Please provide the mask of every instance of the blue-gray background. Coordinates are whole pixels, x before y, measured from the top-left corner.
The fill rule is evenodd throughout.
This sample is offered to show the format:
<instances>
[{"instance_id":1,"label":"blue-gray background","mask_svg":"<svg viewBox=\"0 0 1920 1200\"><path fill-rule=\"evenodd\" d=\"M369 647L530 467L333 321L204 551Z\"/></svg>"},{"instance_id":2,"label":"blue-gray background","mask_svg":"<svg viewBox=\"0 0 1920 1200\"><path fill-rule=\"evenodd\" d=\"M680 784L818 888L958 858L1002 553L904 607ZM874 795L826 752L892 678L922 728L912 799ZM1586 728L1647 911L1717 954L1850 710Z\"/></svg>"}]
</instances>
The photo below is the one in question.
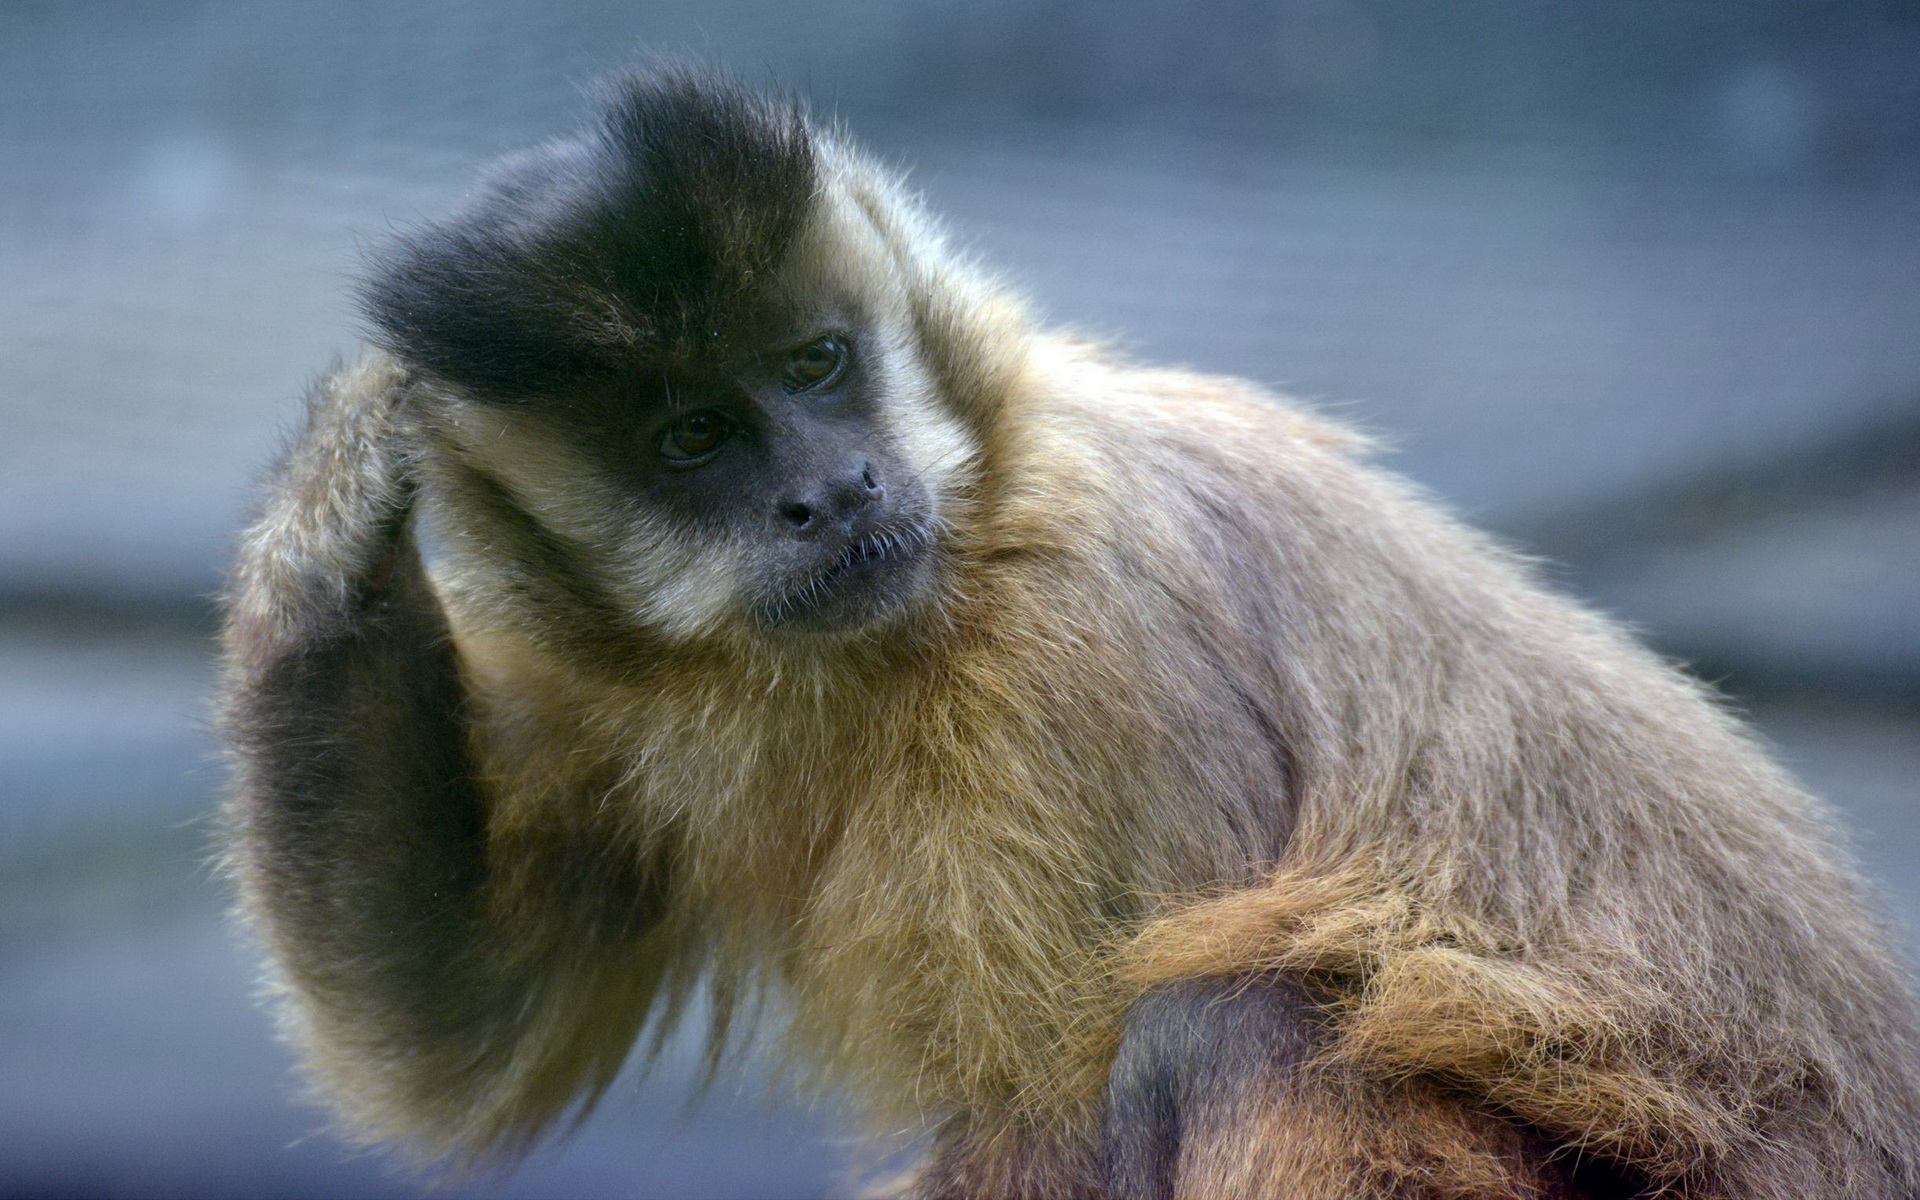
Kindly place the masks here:
<instances>
[{"instance_id":1,"label":"blue-gray background","mask_svg":"<svg viewBox=\"0 0 1920 1200\"><path fill-rule=\"evenodd\" d=\"M419 1194L379 1158L349 1157L292 1098L286 1060L250 999L250 953L223 924L202 821L221 778L203 731L212 592L244 508L249 474L269 453L305 378L356 344L343 285L366 238L449 207L476 161L564 128L581 113L580 86L647 49L689 54L803 91L905 166L969 244L1010 272L1057 319L1115 337L1142 356L1250 376L1313 398L1390 437L1393 463L1475 518L1559 563L1555 574L1734 692L1800 773L1846 812L1900 922L1920 910L1920 45L1920 9L1907 0L1630 0L1569 6L1542 0L1232 0L1202 8L1123 0L776 3L8 3L0 7L0 1196ZM844 1192L842 1125L830 1110L761 1099L752 1069L727 1074L708 1105L686 1116L687 1059L676 1047L645 1090L623 1086L581 1136L511 1177L452 1187L457 1196L816 1196Z\"/></svg>"}]
</instances>

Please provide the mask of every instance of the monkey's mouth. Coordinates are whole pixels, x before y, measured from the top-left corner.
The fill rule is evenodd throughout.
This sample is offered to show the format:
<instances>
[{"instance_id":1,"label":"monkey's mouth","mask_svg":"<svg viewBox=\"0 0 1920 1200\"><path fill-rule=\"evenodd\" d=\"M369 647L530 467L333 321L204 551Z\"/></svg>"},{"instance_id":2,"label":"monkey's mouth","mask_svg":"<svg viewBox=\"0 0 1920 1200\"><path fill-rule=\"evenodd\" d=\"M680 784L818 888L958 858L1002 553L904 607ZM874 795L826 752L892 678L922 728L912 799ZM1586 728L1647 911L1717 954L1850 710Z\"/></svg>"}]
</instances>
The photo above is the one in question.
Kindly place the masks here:
<instances>
[{"instance_id":1,"label":"monkey's mouth","mask_svg":"<svg viewBox=\"0 0 1920 1200\"><path fill-rule=\"evenodd\" d=\"M756 614L763 625L842 629L862 625L903 604L917 589L926 553L934 541L934 533L922 522L878 528L851 541L826 565L802 577L799 581L758 606Z\"/></svg>"}]
</instances>

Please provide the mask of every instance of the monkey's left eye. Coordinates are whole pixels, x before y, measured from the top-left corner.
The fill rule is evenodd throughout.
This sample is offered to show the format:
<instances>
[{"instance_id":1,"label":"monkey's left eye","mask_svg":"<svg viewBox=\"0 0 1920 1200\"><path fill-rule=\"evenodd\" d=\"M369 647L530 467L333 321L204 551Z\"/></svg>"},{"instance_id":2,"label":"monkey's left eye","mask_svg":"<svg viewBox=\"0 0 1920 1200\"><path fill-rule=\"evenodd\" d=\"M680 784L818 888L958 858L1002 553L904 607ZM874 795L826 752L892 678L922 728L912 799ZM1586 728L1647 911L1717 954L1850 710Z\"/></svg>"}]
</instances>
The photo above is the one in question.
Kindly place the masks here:
<instances>
[{"instance_id":1,"label":"monkey's left eye","mask_svg":"<svg viewBox=\"0 0 1920 1200\"><path fill-rule=\"evenodd\" d=\"M839 335L825 335L791 352L783 368L783 383L789 392L799 392L823 385L840 374L849 356L846 342Z\"/></svg>"},{"instance_id":2,"label":"monkey's left eye","mask_svg":"<svg viewBox=\"0 0 1920 1200\"><path fill-rule=\"evenodd\" d=\"M680 466L696 465L712 455L732 432L731 422L722 414L712 411L699 411L685 415L664 430L658 445L659 454L670 463Z\"/></svg>"}]
</instances>

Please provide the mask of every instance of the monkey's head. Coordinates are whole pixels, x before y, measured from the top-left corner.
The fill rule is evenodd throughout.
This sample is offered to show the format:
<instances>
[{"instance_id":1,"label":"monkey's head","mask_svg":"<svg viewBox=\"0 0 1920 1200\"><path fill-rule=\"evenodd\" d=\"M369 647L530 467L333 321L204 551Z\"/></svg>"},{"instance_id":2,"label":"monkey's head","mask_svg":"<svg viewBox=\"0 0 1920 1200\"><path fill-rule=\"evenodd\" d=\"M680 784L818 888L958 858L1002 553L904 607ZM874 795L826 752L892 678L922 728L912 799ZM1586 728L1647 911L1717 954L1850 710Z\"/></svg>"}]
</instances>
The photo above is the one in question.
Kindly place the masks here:
<instances>
[{"instance_id":1,"label":"monkey's head","mask_svg":"<svg viewBox=\"0 0 1920 1200\"><path fill-rule=\"evenodd\" d=\"M981 407L1000 334L978 328L990 306L956 306L955 296L987 294L951 257L897 181L808 119L795 102L766 99L714 78L670 70L615 83L589 129L500 163L460 214L402 237L373 264L361 294L379 342L408 368L424 453L421 470L454 556L507 616L541 610L539 625L618 630L675 643L743 634L763 641L886 629L940 597L945 523L967 489L981 435Z\"/></svg>"}]
</instances>

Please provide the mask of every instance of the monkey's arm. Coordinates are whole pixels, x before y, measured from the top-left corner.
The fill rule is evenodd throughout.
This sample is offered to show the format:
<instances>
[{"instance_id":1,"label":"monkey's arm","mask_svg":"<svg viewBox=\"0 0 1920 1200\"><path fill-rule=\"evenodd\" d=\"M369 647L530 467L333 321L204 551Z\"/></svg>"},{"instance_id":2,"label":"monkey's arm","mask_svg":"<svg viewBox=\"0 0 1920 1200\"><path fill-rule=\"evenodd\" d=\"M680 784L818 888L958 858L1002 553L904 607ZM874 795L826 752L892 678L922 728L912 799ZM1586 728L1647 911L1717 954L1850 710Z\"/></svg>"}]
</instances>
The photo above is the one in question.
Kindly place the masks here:
<instances>
[{"instance_id":1,"label":"monkey's arm","mask_svg":"<svg viewBox=\"0 0 1920 1200\"><path fill-rule=\"evenodd\" d=\"M590 1099L613 1077L645 1014L660 971L644 940L656 910L659 881L613 847L585 847L547 871L516 871L512 898L494 880L487 853L488 796L471 769L458 662L408 525L413 492L396 423L402 376L378 359L325 384L310 401L306 428L275 475L261 517L246 537L229 600L223 723L236 764L236 789L228 809L231 860L247 915L271 952L288 1028L317 1082L358 1135L402 1140L433 1157L515 1152L583 1093Z\"/></svg>"}]
</instances>

